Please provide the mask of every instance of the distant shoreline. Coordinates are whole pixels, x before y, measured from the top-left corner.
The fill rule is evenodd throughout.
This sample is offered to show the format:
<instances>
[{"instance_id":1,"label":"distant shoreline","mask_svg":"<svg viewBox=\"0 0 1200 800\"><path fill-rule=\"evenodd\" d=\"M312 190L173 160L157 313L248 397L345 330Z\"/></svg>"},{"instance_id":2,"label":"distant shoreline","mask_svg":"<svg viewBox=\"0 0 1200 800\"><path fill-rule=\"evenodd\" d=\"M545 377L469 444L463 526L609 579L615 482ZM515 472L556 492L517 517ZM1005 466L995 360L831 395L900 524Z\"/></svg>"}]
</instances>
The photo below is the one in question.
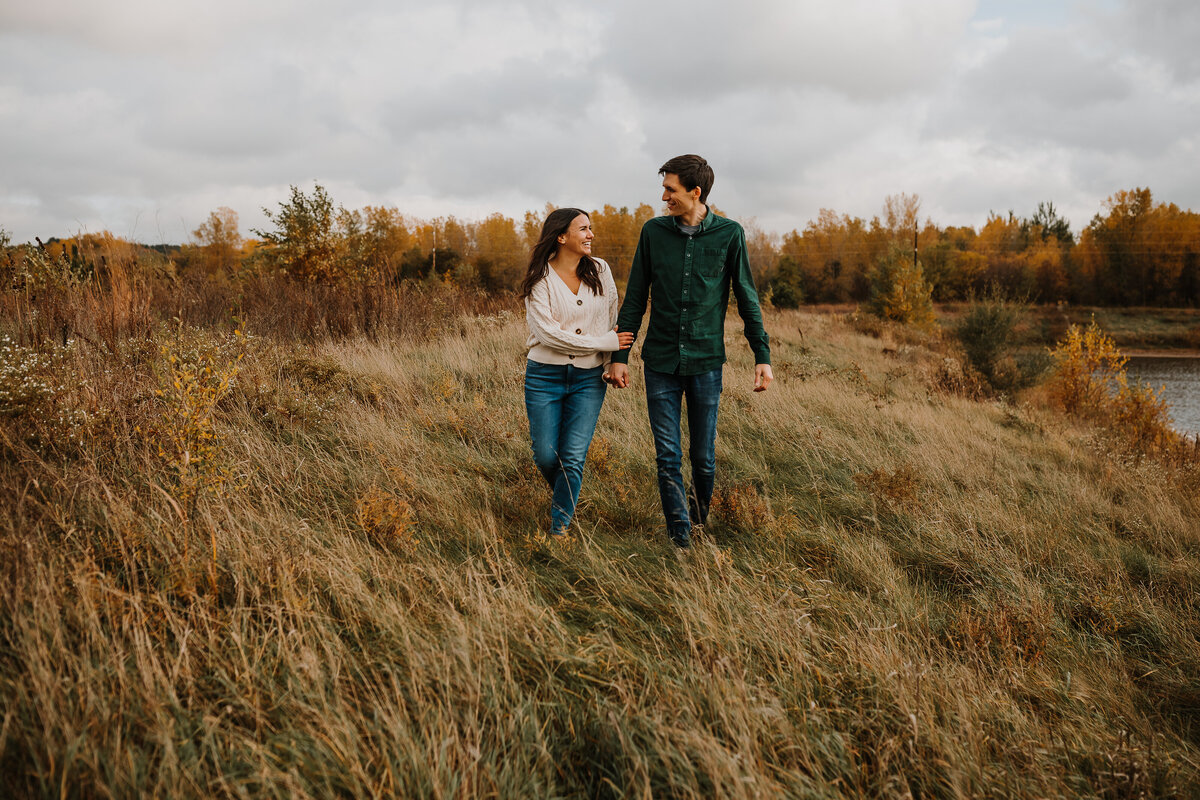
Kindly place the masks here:
<instances>
[{"instance_id":1,"label":"distant shoreline","mask_svg":"<svg viewBox=\"0 0 1200 800\"><path fill-rule=\"evenodd\" d=\"M1151 358L1191 358L1200 359L1200 350L1192 349L1142 349L1121 350L1121 354L1126 357Z\"/></svg>"}]
</instances>

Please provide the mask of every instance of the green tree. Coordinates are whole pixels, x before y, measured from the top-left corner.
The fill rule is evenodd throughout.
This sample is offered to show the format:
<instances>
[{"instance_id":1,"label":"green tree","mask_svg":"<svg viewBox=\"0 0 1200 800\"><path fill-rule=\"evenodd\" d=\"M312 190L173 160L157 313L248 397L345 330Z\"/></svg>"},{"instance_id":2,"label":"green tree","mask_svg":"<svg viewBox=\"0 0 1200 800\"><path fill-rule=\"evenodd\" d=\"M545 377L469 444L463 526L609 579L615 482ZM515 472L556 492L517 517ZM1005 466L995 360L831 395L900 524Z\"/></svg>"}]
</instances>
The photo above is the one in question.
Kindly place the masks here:
<instances>
[{"instance_id":1,"label":"green tree","mask_svg":"<svg viewBox=\"0 0 1200 800\"><path fill-rule=\"evenodd\" d=\"M992 286L981 296L972 295L969 306L955 327L955 333L962 344L969 363L998 391L1009 392L1029 386L1048 367L1048 357L1042 350L1024 354L1018 352L1018 327L1029 304L1024 298L1012 299L1000 287Z\"/></svg>"},{"instance_id":2,"label":"green tree","mask_svg":"<svg viewBox=\"0 0 1200 800\"><path fill-rule=\"evenodd\" d=\"M1036 228L1043 240L1053 237L1060 243L1068 246L1074 243L1074 236L1070 229L1069 222L1059 216L1052 202L1039 202L1037 209L1031 218L1024 222L1030 228Z\"/></svg>"},{"instance_id":3,"label":"green tree","mask_svg":"<svg viewBox=\"0 0 1200 800\"><path fill-rule=\"evenodd\" d=\"M399 267L399 275L404 280L419 280L424 278L430 273L432 265L432 256L430 252L424 251L419 247L415 245L404 252L401 257Z\"/></svg>"},{"instance_id":4,"label":"green tree","mask_svg":"<svg viewBox=\"0 0 1200 800\"><path fill-rule=\"evenodd\" d=\"M277 213L263 207L264 216L275 226L274 230L252 230L264 242L259 250L261 257L278 270L297 279L318 282L332 282L341 278L345 264L338 258L342 239L336 226L333 202L324 188L317 183L311 195L307 195L296 186L291 186L291 198L286 202L281 202Z\"/></svg>"},{"instance_id":5,"label":"green tree","mask_svg":"<svg viewBox=\"0 0 1200 800\"><path fill-rule=\"evenodd\" d=\"M797 308L804 301L803 274L797 261L792 255L784 255L779 257L774 270L766 286L772 305L778 308Z\"/></svg>"},{"instance_id":6,"label":"green tree","mask_svg":"<svg viewBox=\"0 0 1200 800\"><path fill-rule=\"evenodd\" d=\"M918 327L931 327L934 321L931 288L925 279L921 264L915 260L911 251L906 252L902 246L893 244L885 255L879 259L870 277L871 295L867 303L868 310L879 317Z\"/></svg>"}]
</instances>

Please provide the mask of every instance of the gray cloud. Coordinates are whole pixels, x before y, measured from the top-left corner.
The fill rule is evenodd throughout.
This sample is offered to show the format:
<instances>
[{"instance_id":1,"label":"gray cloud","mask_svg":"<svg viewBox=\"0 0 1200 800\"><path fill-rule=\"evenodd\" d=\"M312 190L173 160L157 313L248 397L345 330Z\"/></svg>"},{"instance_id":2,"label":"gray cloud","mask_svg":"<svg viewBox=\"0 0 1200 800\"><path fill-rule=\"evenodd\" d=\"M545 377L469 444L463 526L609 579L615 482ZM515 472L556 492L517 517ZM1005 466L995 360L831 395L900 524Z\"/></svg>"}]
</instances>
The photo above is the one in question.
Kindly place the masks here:
<instances>
[{"instance_id":1,"label":"gray cloud","mask_svg":"<svg viewBox=\"0 0 1200 800\"><path fill-rule=\"evenodd\" d=\"M323 183L340 204L391 204L413 215L477 217L497 210L515 217L544 203L658 205L658 165L678 152L702 152L718 171L712 199L723 209L780 232L801 227L823 207L870 218L890 192L916 192L938 222L981 225L990 210L1030 213L1039 200L1053 200L1079 227L1118 189L1150 184L1159 199L1200 207L1200 66L1194 45L1200 13L1181 0L1163 0L1091 10L1062 7L1049 16L1022 5L1023 19L1007 18L1011 3L987 3L985 21L970 0L857 1L821 5L780 0L575 4L533 0L483 4L370 1L345 9L315 2L281 3L46 0L0 7L0 224L21 240L105 228L150 240L182 241L217 206L239 211L244 230L263 225L260 209L286 199L288 184Z\"/></svg>"},{"instance_id":2,"label":"gray cloud","mask_svg":"<svg viewBox=\"0 0 1200 800\"><path fill-rule=\"evenodd\" d=\"M1162 151L1186 131L1200 126L1200 105L1181 103L1172 97L1170 88L1161 86L1137 64L1087 52L1068 37L1048 31L1025 31L992 57L966 73L950 100L931 119L928 133L973 134L1010 146L1069 145L1076 149L1140 152L1148 156Z\"/></svg>"},{"instance_id":3,"label":"gray cloud","mask_svg":"<svg viewBox=\"0 0 1200 800\"><path fill-rule=\"evenodd\" d=\"M1108 21L1107 32L1112 39L1127 42L1140 55L1164 67L1178 81L1193 82L1200 78L1200 49L1196 46L1200 38L1200 16L1194 3L1187 0L1142 0L1136 3L1126 0L1115 15Z\"/></svg>"},{"instance_id":4,"label":"gray cloud","mask_svg":"<svg viewBox=\"0 0 1200 800\"><path fill-rule=\"evenodd\" d=\"M905 4L849 0L816 8L812 4L751 1L740 3L699 4L679 0L648 3L625 3L613 17L606 54L601 61L654 98L671 96L704 97L751 88L823 88L861 99L879 99L925 87L946 66L974 4L961 0L934 0Z\"/></svg>"}]
</instances>

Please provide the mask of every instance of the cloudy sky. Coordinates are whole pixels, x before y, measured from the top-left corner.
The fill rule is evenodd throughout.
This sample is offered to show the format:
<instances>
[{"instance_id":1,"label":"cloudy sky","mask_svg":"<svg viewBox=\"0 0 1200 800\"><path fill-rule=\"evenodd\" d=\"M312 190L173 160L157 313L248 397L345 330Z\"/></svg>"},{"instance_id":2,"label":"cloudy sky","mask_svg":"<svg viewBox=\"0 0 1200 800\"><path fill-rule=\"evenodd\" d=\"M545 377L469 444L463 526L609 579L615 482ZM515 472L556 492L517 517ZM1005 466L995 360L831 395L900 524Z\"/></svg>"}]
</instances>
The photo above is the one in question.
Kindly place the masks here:
<instances>
[{"instance_id":1,"label":"cloudy sky","mask_svg":"<svg viewBox=\"0 0 1200 800\"><path fill-rule=\"evenodd\" d=\"M323 185L347 208L386 204L412 216L478 219L496 210L515 217L549 203L587 207L658 204L658 166L670 156L693 151L708 158L718 175L711 200L731 215L780 233L803 227L822 207L870 219L890 193L917 193L925 215L942 224L983 225L990 211L1030 215L1039 201L1052 200L1078 231L1116 190L1149 185L1157 199L1200 211L1200 5L1190 0L742 0L613 0L585 3L568 0L365 0L344 4L299 0L4 0L0 6L0 224L17 241L105 230L146 243L183 243L212 210L225 205L239 212L243 233L265 224L260 210L286 200L289 185Z\"/></svg>"}]
</instances>

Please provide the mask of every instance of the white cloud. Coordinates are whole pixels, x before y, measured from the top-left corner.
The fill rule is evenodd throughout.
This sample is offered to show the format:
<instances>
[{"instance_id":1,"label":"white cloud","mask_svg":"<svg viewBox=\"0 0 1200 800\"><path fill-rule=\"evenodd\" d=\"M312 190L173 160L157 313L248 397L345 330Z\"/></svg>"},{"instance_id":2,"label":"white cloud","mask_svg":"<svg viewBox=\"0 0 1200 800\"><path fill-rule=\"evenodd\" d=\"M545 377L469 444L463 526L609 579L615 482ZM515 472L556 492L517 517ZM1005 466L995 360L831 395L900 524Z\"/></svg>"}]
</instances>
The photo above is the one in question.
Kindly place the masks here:
<instances>
[{"instance_id":1,"label":"white cloud","mask_svg":"<svg viewBox=\"0 0 1200 800\"><path fill-rule=\"evenodd\" d=\"M314 2L268 3L49 0L0 8L0 149L6 160L0 191L0 224L21 240L103 228L152 240L181 241L214 209L225 204L240 212L244 230L263 224L260 209L286 199L287 187L320 181L343 205L388 204L414 216L520 214L550 201L588 206L658 204L658 165L682 151L704 153L718 172L712 198L722 209L780 232L803 226L821 207L870 218L890 192L918 192L936 222L980 225L990 210L1030 213L1040 200L1053 200L1078 229L1118 189L1150 184L1159 199L1200 207L1200 67L1195 48L1200 12L1179 0L1102 6L958 0L860 0L822 4L772 0L733 3L625 0L588 6L538 0L480 3L367 2L347 8Z\"/></svg>"},{"instance_id":2,"label":"white cloud","mask_svg":"<svg viewBox=\"0 0 1200 800\"><path fill-rule=\"evenodd\" d=\"M614 15L604 62L655 99L678 95L690 98L752 89L825 88L857 98L886 98L894 94L916 91L939 78L970 15L972 3L962 0L928 0L908 3L849 0L837 3L793 3L756 0L740 3L700 3L671 0L649 3L627 3Z\"/></svg>"}]
</instances>

